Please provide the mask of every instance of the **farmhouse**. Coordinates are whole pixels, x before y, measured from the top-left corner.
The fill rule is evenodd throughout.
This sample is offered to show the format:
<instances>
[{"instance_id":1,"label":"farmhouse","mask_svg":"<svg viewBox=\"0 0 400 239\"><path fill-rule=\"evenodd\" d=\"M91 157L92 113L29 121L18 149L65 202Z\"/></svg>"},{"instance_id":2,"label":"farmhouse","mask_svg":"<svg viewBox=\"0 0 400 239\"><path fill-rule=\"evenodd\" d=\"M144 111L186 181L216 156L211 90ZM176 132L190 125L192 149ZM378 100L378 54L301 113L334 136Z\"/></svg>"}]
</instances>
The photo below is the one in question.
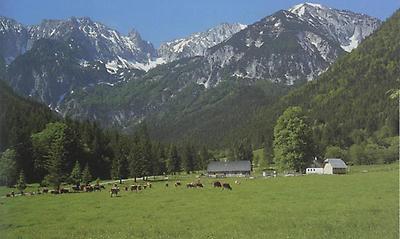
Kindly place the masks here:
<instances>
[{"instance_id":1,"label":"farmhouse","mask_svg":"<svg viewBox=\"0 0 400 239\"><path fill-rule=\"evenodd\" d=\"M322 168L307 168L306 170L306 174L322 174L324 173L324 169Z\"/></svg>"},{"instance_id":2,"label":"farmhouse","mask_svg":"<svg viewBox=\"0 0 400 239\"><path fill-rule=\"evenodd\" d=\"M343 174L347 173L347 166L343 160L338 158L329 158L331 159L326 159L324 162L324 166L323 170L324 174Z\"/></svg>"},{"instance_id":3,"label":"farmhouse","mask_svg":"<svg viewBox=\"0 0 400 239\"><path fill-rule=\"evenodd\" d=\"M208 164L207 168L207 172L208 176L212 177L225 176L243 176L250 175L251 167L251 165L250 161L228 161L224 162L220 161L213 161Z\"/></svg>"}]
</instances>

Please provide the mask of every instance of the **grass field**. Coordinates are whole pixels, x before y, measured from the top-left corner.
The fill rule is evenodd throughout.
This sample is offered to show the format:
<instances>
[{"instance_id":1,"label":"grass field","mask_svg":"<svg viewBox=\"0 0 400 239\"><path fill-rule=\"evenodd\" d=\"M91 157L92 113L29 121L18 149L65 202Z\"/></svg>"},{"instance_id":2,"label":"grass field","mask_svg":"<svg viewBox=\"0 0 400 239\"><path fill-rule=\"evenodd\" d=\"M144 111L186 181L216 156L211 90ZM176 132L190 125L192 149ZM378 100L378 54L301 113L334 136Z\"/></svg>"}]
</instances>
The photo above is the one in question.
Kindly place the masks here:
<instances>
[{"instance_id":1,"label":"grass field","mask_svg":"<svg viewBox=\"0 0 400 239\"><path fill-rule=\"evenodd\" d=\"M165 182L153 183L153 188L137 193L123 191L119 198L110 198L108 191L59 195L39 195L0 199L0 238L219 238L390 238L399 239L399 171L398 164L391 165L352 167L350 174L341 176L335 175L308 176L246 179L240 179L241 185L232 184L233 191L223 191L211 187L211 179L201 179L206 188L200 189L175 188L171 185L166 189ZM1 188L0 192L3 196L10 189ZM236 179L226 179L232 183Z\"/></svg>"}]
</instances>

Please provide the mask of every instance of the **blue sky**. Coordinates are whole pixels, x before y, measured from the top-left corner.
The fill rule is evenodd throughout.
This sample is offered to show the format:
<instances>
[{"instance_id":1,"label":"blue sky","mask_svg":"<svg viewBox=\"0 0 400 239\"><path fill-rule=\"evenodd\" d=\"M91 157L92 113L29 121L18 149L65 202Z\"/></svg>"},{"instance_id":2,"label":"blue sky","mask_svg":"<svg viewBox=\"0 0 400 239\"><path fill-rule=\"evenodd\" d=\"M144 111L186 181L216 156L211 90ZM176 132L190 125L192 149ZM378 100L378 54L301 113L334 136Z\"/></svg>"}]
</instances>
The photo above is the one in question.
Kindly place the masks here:
<instances>
[{"instance_id":1,"label":"blue sky","mask_svg":"<svg viewBox=\"0 0 400 239\"><path fill-rule=\"evenodd\" d=\"M202 31L222 22L238 22L246 24L250 24L281 9L285 9L302 2L291 0L140 0L24 0L0 0L0 15L11 17L24 24L38 24L43 19L63 19L73 16L87 16L116 29L125 34L132 28L138 29L143 38L150 41L157 46L162 42L185 36L193 32ZM356 12L364 13L384 20L400 7L400 0L369 0L365 1L355 0L323 0L319 1L309 1L340 9L346 9Z\"/></svg>"}]
</instances>

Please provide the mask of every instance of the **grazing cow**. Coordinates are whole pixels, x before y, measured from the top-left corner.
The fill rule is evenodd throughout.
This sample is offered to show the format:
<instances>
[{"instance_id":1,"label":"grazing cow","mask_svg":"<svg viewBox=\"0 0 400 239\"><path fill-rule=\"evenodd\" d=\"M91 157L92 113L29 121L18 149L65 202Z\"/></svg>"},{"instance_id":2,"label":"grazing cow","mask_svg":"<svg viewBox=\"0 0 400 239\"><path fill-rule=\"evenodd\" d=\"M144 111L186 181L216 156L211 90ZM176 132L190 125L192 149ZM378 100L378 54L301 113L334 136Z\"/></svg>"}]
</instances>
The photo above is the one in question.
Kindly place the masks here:
<instances>
[{"instance_id":1,"label":"grazing cow","mask_svg":"<svg viewBox=\"0 0 400 239\"><path fill-rule=\"evenodd\" d=\"M229 183L223 183L223 189L227 189L232 190L232 189Z\"/></svg>"},{"instance_id":2,"label":"grazing cow","mask_svg":"<svg viewBox=\"0 0 400 239\"><path fill-rule=\"evenodd\" d=\"M62 188L58 191L61 193L68 193L71 191L67 188Z\"/></svg>"},{"instance_id":3,"label":"grazing cow","mask_svg":"<svg viewBox=\"0 0 400 239\"><path fill-rule=\"evenodd\" d=\"M138 189L138 185L131 185L130 188L131 191L137 191Z\"/></svg>"},{"instance_id":4,"label":"grazing cow","mask_svg":"<svg viewBox=\"0 0 400 239\"><path fill-rule=\"evenodd\" d=\"M101 189L100 185L94 185L93 187L93 191L101 191Z\"/></svg>"},{"instance_id":5,"label":"grazing cow","mask_svg":"<svg viewBox=\"0 0 400 239\"><path fill-rule=\"evenodd\" d=\"M199 188L203 188L204 187L202 183L198 182L194 185Z\"/></svg>"},{"instance_id":6,"label":"grazing cow","mask_svg":"<svg viewBox=\"0 0 400 239\"><path fill-rule=\"evenodd\" d=\"M187 185L187 188L192 188L196 187L194 183L187 183L186 187Z\"/></svg>"},{"instance_id":7,"label":"grazing cow","mask_svg":"<svg viewBox=\"0 0 400 239\"><path fill-rule=\"evenodd\" d=\"M217 181L215 182L213 182L214 189L216 187L222 187L222 186L221 182Z\"/></svg>"},{"instance_id":8,"label":"grazing cow","mask_svg":"<svg viewBox=\"0 0 400 239\"><path fill-rule=\"evenodd\" d=\"M178 180L175 184L175 187L181 186L181 182L179 181Z\"/></svg>"},{"instance_id":9,"label":"grazing cow","mask_svg":"<svg viewBox=\"0 0 400 239\"><path fill-rule=\"evenodd\" d=\"M93 192L94 191L94 187L90 185L86 185L85 187L84 185L84 191L87 192Z\"/></svg>"},{"instance_id":10,"label":"grazing cow","mask_svg":"<svg viewBox=\"0 0 400 239\"><path fill-rule=\"evenodd\" d=\"M119 188L114 186L114 187L111 188L110 192L110 196L112 197L115 196L113 195L118 196Z\"/></svg>"}]
</instances>

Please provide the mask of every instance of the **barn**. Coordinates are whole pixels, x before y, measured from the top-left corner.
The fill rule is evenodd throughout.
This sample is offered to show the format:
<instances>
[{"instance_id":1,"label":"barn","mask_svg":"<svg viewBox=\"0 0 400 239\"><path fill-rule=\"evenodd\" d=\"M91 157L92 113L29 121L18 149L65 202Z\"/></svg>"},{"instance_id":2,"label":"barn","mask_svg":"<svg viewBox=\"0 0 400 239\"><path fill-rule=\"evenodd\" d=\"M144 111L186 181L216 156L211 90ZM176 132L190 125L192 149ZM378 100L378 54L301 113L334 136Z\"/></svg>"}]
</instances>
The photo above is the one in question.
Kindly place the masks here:
<instances>
[{"instance_id":1,"label":"barn","mask_svg":"<svg viewBox=\"0 0 400 239\"><path fill-rule=\"evenodd\" d=\"M219 161L213 161L208 164L207 169L207 173L209 177L220 177L241 176L246 176L250 175L251 169L251 162L249 161L223 161L225 162Z\"/></svg>"},{"instance_id":2,"label":"barn","mask_svg":"<svg viewBox=\"0 0 400 239\"><path fill-rule=\"evenodd\" d=\"M323 170L324 174L346 174L347 172L347 166L343 160L338 158L329 158L324 161L324 168Z\"/></svg>"}]
</instances>

